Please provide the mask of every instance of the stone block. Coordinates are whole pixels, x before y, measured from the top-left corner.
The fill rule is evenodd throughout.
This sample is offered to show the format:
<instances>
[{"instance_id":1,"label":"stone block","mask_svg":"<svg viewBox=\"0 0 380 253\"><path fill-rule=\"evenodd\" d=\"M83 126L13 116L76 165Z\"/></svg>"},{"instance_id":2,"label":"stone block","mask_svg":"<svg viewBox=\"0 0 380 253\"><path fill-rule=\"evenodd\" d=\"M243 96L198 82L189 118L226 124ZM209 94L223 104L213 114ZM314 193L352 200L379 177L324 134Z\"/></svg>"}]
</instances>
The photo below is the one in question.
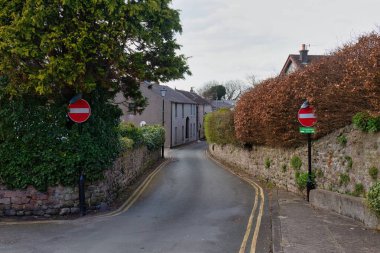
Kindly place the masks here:
<instances>
[{"instance_id":1,"label":"stone block","mask_svg":"<svg viewBox=\"0 0 380 253\"><path fill-rule=\"evenodd\" d=\"M59 210L54 208L51 208L46 210L46 214L52 215L56 215L59 214Z\"/></svg>"},{"instance_id":2,"label":"stone block","mask_svg":"<svg viewBox=\"0 0 380 253\"><path fill-rule=\"evenodd\" d=\"M16 210L12 209L7 209L9 210L5 210L5 215L8 216L15 216L16 214Z\"/></svg>"},{"instance_id":3,"label":"stone block","mask_svg":"<svg viewBox=\"0 0 380 253\"><path fill-rule=\"evenodd\" d=\"M33 212L33 215L39 216L43 216L45 214L43 210L39 209L35 209L37 210L33 210L32 214Z\"/></svg>"},{"instance_id":4,"label":"stone block","mask_svg":"<svg viewBox=\"0 0 380 253\"><path fill-rule=\"evenodd\" d=\"M4 204L7 205L11 204L11 198L7 197L5 198L0 199L0 204Z\"/></svg>"},{"instance_id":5,"label":"stone block","mask_svg":"<svg viewBox=\"0 0 380 253\"><path fill-rule=\"evenodd\" d=\"M24 216L24 211L17 211L16 214L18 216Z\"/></svg>"},{"instance_id":6,"label":"stone block","mask_svg":"<svg viewBox=\"0 0 380 253\"><path fill-rule=\"evenodd\" d=\"M62 216L70 214L71 211L70 208L62 208L60 211L59 215Z\"/></svg>"},{"instance_id":7,"label":"stone block","mask_svg":"<svg viewBox=\"0 0 380 253\"><path fill-rule=\"evenodd\" d=\"M80 208L75 207L70 209L71 214L76 214L80 212Z\"/></svg>"}]
</instances>

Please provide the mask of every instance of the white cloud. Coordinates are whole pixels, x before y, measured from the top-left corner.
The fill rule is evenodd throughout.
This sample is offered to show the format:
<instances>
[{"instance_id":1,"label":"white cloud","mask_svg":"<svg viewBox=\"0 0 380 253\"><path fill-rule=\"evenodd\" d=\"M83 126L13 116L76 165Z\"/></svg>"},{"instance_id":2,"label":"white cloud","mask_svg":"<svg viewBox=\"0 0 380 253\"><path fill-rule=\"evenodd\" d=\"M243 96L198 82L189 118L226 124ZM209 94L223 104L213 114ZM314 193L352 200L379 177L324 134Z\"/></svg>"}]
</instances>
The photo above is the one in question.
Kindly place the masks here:
<instances>
[{"instance_id":1,"label":"white cloud","mask_svg":"<svg viewBox=\"0 0 380 253\"><path fill-rule=\"evenodd\" d=\"M178 37L178 42L183 45L181 53L191 57L189 63L193 75L185 80L169 82L170 86L188 90L192 86L199 87L206 82L212 80L224 81L232 79L243 79L249 74L253 74L262 79L278 74L289 53L297 53L301 43L311 44L309 54L323 54L361 34L374 30L379 21L380 0L364 0L360 1L346 0L259 0L173 0L173 8L181 10L181 17L183 28L183 34Z\"/></svg>"}]
</instances>

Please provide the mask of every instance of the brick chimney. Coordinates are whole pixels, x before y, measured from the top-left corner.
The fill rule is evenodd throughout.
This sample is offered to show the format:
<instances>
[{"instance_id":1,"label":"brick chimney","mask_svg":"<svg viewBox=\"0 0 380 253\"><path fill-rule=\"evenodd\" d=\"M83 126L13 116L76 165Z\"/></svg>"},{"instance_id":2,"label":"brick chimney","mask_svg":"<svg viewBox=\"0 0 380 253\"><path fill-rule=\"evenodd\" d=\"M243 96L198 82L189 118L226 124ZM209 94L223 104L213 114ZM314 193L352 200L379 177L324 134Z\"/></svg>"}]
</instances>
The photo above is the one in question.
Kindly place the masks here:
<instances>
[{"instance_id":1,"label":"brick chimney","mask_svg":"<svg viewBox=\"0 0 380 253\"><path fill-rule=\"evenodd\" d=\"M308 62L308 50L306 49L306 45L304 44L301 45L301 50L299 51L300 53L300 60L302 64L307 64Z\"/></svg>"}]
</instances>

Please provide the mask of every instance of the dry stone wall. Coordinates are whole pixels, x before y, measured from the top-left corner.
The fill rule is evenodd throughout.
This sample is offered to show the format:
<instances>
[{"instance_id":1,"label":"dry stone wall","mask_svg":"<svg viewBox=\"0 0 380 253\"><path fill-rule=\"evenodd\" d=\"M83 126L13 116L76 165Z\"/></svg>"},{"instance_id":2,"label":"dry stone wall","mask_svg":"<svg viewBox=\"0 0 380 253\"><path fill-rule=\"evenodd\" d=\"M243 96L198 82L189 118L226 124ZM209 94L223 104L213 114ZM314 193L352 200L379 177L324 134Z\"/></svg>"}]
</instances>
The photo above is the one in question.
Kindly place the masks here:
<instances>
[{"instance_id":1,"label":"dry stone wall","mask_svg":"<svg viewBox=\"0 0 380 253\"><path fill-rule=\"evenodd\" d=\"M366 192L379 178L378 174L376 178L372 178L369 173L369 169L373 167L380 170L380 133L373 134L369 133L363 133L353 128L353 126L348 126L332 133L317 141L313 142L312 161L312 167L316 174L317 188L332 191L351 194L355 191L355 187L361 184ZM301 171L307 171L307 146L303 146L296 149L282 149L259 146L255 146L250 150L230 145L219 146L221 145L210 144L209 149L210 153L219 160L231 165L236 166L248 172L253 176L261 179L265 181L270 181L281 187L293 192L300 193L295 182L295 171L290 164L292 157L297 156L301 158L302 162ZM306 145L306 136L299 136L304 139Z\"/></svg>"},{"instance_id":2,"label":"dry stone wall","mask_svg":"<svg viewBox=\"0 0 380 253\"><path fill-rule=\"evenodd\" d=\"M37 216L63 215L79 213L78 187L66 187L60 186L48 188L47 192L38 192L34 187L30 186L23 190L12 190L0 185L0 216L28 216L32 215ZM97 209L102 206L106 206L113 202L120 192L122 192L136 180L138 176L160 159L160 151L148 151L146 147L127 151L120 156L114 163L112 168L105 171L104 180L91 184L86 184L86 203L89 209Z\"/></svg>"}]
</instances>

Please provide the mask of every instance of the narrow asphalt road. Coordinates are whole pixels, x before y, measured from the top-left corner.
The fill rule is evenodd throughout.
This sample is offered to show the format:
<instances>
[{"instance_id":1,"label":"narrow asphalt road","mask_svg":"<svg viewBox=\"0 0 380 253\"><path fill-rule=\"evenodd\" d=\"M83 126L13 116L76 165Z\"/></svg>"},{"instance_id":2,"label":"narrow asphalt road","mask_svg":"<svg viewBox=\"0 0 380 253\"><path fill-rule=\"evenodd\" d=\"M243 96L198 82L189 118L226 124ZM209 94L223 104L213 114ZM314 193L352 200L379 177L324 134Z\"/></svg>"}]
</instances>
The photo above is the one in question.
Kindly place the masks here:
<instances>
[{"instance_id":1,"label":"narrow asphalt road","mask_svg":"<svg viewBox=\"0 0 380 253\"><path fill-rule=\"evenodd\" d=\"M255 202L260 196L252 186L219 166L209 159L205 153L206 146L203 142L190 145L181 149L171 150L173 161L159 171L139 198L127 211L115 216L83 218L72 221L50 224L24 224L10 225L0 224L0 253L7 253L75 253L87 252L96 253L141 253L146 252L153 253L212 253L232 253L255 252L250 248L258 231L256 252L269 252L270 242L270 229L269 218L267 214L260 214L260 203L266 203L264 199ZM246 250L240 250L242 245Z\"/></svg>"}]
</instances>

